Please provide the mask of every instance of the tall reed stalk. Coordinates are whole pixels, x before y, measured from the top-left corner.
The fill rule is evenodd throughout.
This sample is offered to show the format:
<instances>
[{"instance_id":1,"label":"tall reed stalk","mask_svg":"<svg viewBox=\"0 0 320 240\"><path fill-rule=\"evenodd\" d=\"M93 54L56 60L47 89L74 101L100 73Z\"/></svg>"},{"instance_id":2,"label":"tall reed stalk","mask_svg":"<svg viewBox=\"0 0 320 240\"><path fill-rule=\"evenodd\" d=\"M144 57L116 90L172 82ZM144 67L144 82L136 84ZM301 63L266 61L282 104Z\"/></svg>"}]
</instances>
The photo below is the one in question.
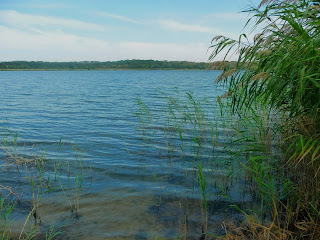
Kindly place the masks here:
<instances>
[{"instance_id":1,"label":"tall reed stalk","mask_svg":"<svg viewBox=\"0 0 320 240\"><path fill-rule=\"evenodd\" d=\"M218 36L213 39L212 52L210 59L214 59L220 52L226 52L225 61L233 52L238 55L237 65L234 69L224 71L215 82L227 84L228 90L222 97L230 100L232 112L240 118L244 118L255 106L265 106L270 109L268 117L272 117L276 123L271 130L280 136L281 159L273 161L264 149L264 156L252 156L245 164L260 192L262 206L267 201L273 218L267 229L270 236L282 239L288 238L297 239L320 239L320 217L319 213L320 197L319 173L320 169L320 117L319 113L320 105L320 10L319 1L304 0L296 1L286 1L264 0L257 8L253 7L248 10L252 17L248 22L254 22L254 30L259 32L252 40L245 34L240 35L239 39L233 39L223 36ZM263 145L273 150L267 142ZM261 226L266 226L262 221Z\"/></svg>"}]
</instances>

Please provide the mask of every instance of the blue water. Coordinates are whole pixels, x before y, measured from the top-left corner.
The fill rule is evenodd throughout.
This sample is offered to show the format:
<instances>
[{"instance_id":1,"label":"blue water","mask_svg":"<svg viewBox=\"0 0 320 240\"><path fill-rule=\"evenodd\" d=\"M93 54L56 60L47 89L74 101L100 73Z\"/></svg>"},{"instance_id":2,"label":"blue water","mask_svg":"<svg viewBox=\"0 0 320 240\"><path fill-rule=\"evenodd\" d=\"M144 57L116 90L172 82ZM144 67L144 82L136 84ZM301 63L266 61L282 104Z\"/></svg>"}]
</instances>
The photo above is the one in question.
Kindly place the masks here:
<instances>
[{"instance_id":1,"label":"blue water","mask_svg":"<svg viewBox=\"0 0 320 240\"><path fill-rule=\"evenodd\" d=\"M137 133L138 120L135 114L138 110L136 100L137 96L152 110L159 113L159 122L163 120L161 110L167 105L161 92L171 95L176 95L177 88L182 95L186 92L192 92L196 99L206 98L216 107L217 96L224 92L224 88L213 83L221 71L35 71L0 72L1 126L7 127L19 135L19 147L35 152L45 150L47 161L55 162L59 158L63 162L69 162L74 167L80 158L86 167L84 185L80 198L80 218L74 219L68 210L68 201L75 201L71 193L67 202L64 192L53 193L42 204L42 224L43 228L53 225L61 227L60 239L144 239L153 239L157 237L168 239L174 239L181 236L186 213L189 217L189 229L190 239L201 237L200 193L189 166L185 164L185 169L177 168L167 156L160 156L145 144L141 144L141 136ZM216 199L220 211L210 217L209 226L215 233L229 213L222 211L226 206ZM61 179L70 177L66 170L59 173ZM64 144L59 152L60 138ZM16 213L24 223L23 214ZM2 182L9 178L2 174ZM9 183L14 187L16 182L13 180ZM223 173L216 172L216 177ZM6 153L1 152L2 157Z\"/></svg>"}]
</instances>

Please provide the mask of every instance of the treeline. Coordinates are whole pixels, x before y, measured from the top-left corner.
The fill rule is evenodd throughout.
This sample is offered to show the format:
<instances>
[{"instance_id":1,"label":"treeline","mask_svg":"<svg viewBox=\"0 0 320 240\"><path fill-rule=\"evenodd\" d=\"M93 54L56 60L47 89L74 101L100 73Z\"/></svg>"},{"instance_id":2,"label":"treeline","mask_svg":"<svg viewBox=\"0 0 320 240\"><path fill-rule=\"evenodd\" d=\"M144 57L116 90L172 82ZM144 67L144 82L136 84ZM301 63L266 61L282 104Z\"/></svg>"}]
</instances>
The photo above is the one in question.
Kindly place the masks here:
<instances>
[{"instance_id":1,"label":"treeline","mask_svg":"<svg viewBox=\"0 0 320 240\"><path fill-rule=\"evenodd\" d=\"M208 69L213 70L217 70L227 68L231 68L234 64L234 62L215 62L211 63L205 62L172 61L143 60L122 60L120 61L111 61L103 62L93 61L71 62L54 62L32 61L20 61L0 62L0 70L104 70L113 69L117 70L134 69L139 69L144 70L151 69L158 70L162 69L167 70L204 70Z\"/></svg>"}]
</instances>

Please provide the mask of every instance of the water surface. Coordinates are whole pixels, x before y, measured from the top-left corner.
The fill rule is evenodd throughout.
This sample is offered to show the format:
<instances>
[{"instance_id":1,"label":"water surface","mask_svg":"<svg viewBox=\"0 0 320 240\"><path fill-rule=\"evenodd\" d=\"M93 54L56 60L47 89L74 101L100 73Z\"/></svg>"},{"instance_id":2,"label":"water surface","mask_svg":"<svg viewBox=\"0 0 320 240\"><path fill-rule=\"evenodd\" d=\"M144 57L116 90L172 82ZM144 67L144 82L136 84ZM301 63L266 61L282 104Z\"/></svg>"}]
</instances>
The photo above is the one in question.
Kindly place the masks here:
<instances>
[{"instance_id":1,"label":"water surface","mask_svg":"<svg viewBox=\"0 0 320 240\"><path fill-rule=\"evenodd\" d=\"M41 227L44 231L53 225L61 227L60 239L136 239L153 239L157 237L168 239L176 239L182 236L183 226L188 218L188 237L197 239L201 238L201 226L200 193L196 178L196 171L191 164L172 161L172 156L158 153L161 146L149 146L141 141L141 135L137 132L138 120L135 114L138 110L136 99L138 97L158 114L160 122L166 118L161 109L167 104L161 91L176 96L176 88L183 94L192 91L196 99L207 98L212 105L209 110L211 115L218 114L216 98L224 92L223 87L215 85L214 81L221 72L217 71L47 71L7 72L1 71L0 76L0 106L2 125L8 127L19 135L19 146L27 154L45 149L48 161L54 162L58 159L71 165L73 169L79 170L78 162L79 158L85 167L83 185L79 199L80 217L75 218L68 205L75 203L75 195L66 193L60 189L44 197L41 203ZM228 203L215 195L217 189L210 185L209 194L209 231L213 233L221 233L221 223L227 219L236 219L235 212L228 210ZM23 208L23 201L28 205L26 196L23 200L20 209L15 212L17 229L23 225L28 207ZM9 171L1 174L1 183L17 186L19 179L15 180L15 174ZM65 170L58 173L60 181L65 181L71 190L74 188L70 179L76 177ZM222 179L226 177L225 172L206 169L209 175ZM225 153L222 149L216 157L224 157ZM59 152L59 142L62 138L63 146ZM48 169L52 177L54 169Z\"/></svg>"}]
</instances>

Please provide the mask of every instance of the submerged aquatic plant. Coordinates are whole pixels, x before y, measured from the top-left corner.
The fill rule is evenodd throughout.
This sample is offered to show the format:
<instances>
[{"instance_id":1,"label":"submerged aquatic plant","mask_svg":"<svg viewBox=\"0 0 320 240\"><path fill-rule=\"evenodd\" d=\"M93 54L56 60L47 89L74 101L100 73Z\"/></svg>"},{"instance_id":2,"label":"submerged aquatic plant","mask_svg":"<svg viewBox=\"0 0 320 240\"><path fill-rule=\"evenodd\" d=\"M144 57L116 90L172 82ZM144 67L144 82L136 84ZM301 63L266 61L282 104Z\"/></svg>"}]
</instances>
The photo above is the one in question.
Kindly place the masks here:
<instances>
[{"instance_id":1,"label":"submerged aquatic plant","mask_svg":"<svg viewBox=\"0 0 320 240\"><path fill-rule=\"evenodd\" d=\"M70 204L71 211L75 210L75 217L79 219L79 207L80 195L84 178L84 171L90 168L80 159L80 151L75 143L76 163L75 169L70 172L69 162L63 161L60 157L60 153L63 145L62 138L59 142L59 147L58 160L53 162L46 158L47 151L35 153L29 149L23 149L18 139L18 135L13 133L6 127L1 134L2 138L0 144L5 153L2 158L3 163L0 169L2 174L9 171L15 174L21 183L22 187L0 185L0 239L10 239L14 238L23 239L33 239L38 236L48 239L56 238L60 231L58 227L50 227L46 233L41 232L41 223L47 220L42 218L40 209L45 205L45 201L51 192L61 189ZM15 220L12 216L12 211L18 211L21 203L31 209L25 218L24 224L18 232L12 232L11 227L15 225ZM74 208L67 195L73 195L75 198ZM62 182L60 178L63 173L69 176L69 179ZM70 189L68 184L70 182L75 184L75 189ZM33 217L34 223L29 222ZM54 175L53 179L50 174ZM64 188L68 189L67 193Z\"/></svg>"}]
</instances>

